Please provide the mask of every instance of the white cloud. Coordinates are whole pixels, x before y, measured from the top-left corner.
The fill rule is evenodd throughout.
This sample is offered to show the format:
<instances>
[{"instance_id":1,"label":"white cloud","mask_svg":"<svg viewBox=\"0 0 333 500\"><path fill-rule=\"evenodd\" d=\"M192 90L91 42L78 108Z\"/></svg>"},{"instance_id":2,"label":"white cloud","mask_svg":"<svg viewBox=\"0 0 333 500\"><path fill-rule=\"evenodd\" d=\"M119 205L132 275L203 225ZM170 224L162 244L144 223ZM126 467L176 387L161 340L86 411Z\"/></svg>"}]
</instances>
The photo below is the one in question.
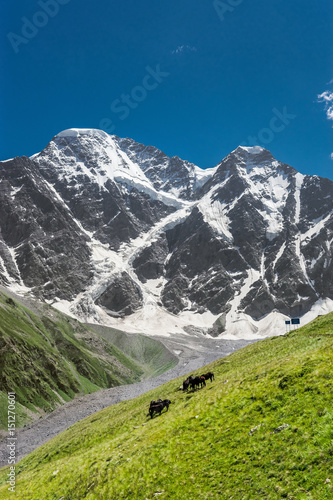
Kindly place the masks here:
<instances>
[{"instance_id":1,"label":"white cloud","mask_svg":"<svg viewBox=\"0 0 333 500\"><path fill-rule=\"evenodd\" d=\"M172 54L177 54L181 53L185 51L196 52L197 50L197 48L193 46L185 45L180 45L182 46L178 46L175 50L171 51Z\"/></svg>"},{"instance_id":2,"label":"white cloud","mask_svg":"<svg viewBox=\"0 0 333 500\"><path fill-rule=\"evenodd\" d=\"M322 101L331 102L333 101L333 92L327 91L326 91L319 95L318 94L318 98L322 100Z\"/></svg>"},{"instance_id":3,"label":"white cloud","mask_svg":"<svg viewBox=\"0 0 333 500\"><path fill-rule=\"evenodd\" d=\"M326 91L321 94L317 96L319 102L324 102L325 104L326 115L328 120L333 120L333 92L329 91ZM333 153L331 153L330 157L333 161ZM333 79L332 82L329 83L333 83Z\"/></svg>"},{"instance_id":4,"label":"white cloud","mask_svg":"<svg viewBox=\"0 0 333 500\"><path fill-rule=\"evenodd\" d=\"M327 110L326 114L327 112L327 115L328 119L333 120L333 106L330 106Z\"/></svg>"},{"instance_id":5,"label":"white cloud","mask_svg":"<svg viewBox=\"0 0 333 500\"><path fill-rule=\"evenodd\" d=\"M333 92L329 91L326 91L319 95L318 94L318 98L319 102L324 102L325 104L325 108L327 117L329 120L333 120Z\"/></svg>"}]
</instances>

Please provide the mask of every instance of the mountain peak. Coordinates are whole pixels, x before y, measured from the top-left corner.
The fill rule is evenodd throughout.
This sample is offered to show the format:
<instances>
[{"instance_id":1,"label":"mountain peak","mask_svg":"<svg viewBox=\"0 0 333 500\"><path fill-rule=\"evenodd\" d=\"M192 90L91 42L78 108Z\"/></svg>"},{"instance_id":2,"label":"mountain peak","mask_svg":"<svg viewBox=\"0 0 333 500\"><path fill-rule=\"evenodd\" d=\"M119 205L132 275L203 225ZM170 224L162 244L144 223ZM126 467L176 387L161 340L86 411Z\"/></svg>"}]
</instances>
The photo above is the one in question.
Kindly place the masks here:
<instances>
[{"instance_id":1,"label":"mountain peak","mask_svg":"<svg viewBox=\"0 0 333 500\"><path fill-rule=\"evenodd\" d=\"M244 146L239 146L229 154L233 157L236 157L242 160L250 163L254 163L259 164L257 163L271 162L276 161L274 157L269 150L266 149L259 146L248 147Z\"/></svg>"},{"instance_id":2,"label":"mountain peak","mask_svg":"<svg viewBox=\"0 0 333 500\"><path fill-rule=\"evenodd\" d=\"M266 178L271 176L275 177L281 175L295 175L299 172L289 165L279 161L274 157L270 151L259 146L248 147L244 146L239 146L223 159L218 166L216 177L219 180L225 176L225 172L232 172L238 175L246 175L252 177L254 176L258 178L262 177Z\"/></svg>"},{"instance_id":3,"label":"mountain peak","mask_svg":"<svg viewBox=\"0 0 333 500\"><path fill-rule=\"evenodd\" d=\"M100 136L106 139L110 137L107 133L101 130L97 129L89 129L71 128L60 132L56 134L55 138L71 137L90 136Z\"/></svg>"},{"instance_id":4,"label":"mountain peak","mask_svg":"<svg viewBox=\"0 0 333 500\"><path fill-rule=\"evenodd\" d=\"M240 145L233 151L238 152L243 150L250 154L255 155L262 153L264 151L269 151L259 146L255 146L249 147Z\"/></svg>"}]
</instances>

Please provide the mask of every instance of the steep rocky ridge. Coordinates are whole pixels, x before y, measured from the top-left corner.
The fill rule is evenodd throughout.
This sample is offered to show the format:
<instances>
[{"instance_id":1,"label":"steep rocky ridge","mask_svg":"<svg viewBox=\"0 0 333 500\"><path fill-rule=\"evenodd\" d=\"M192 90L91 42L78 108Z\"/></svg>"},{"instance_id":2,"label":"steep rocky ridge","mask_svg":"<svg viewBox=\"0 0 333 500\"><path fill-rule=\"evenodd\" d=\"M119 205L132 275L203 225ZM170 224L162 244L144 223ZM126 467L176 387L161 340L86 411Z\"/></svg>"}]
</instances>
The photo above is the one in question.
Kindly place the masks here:
<instances>
[{"instance_id":1,"label":"steep rocky ridge","mask_svg":"<svg viewBox=\"0 0 333 500\"><path fill-rule=\"evenodd\" d=\"M197 190L205 184L215 170L215 168L204 170L189 162L183 160L176 156L171 158L161 151L152 146L146 146L136 142L129 138L124 139L117 137L115 139L120 148L124 151L132 161L138 164L149 180L152 182L155 189L173 193L178 197L182 199L190 200L195 198Z\"/></svg>"},{"instance_id":2,"label":"steep rocky ridge","mask_svg":"<svg viewBox=\"0 0 333 500\"><path fill-rule=\"evenodd\" d=\"M1 180L0 199L0 246L1 250L0 259L1 270L0 279L3 284L8 285L15 283L32 289L36 296L47 299L56 296L60 298L71 298L81 291L84 283L92 277L92 270L90 264L90 250L87 244L88 238L81 230L67 206L44 178L35 162L25 156L6 162L0 163L0 176Z\"/></svg>"},{"instance_id":3,"label":"steep rocky ridge","mask_svg":"<svg viewBox=\"0 0 333 500\"><path fill-rule=\"evenodd\" d=\"M70 129L57 135L42 152L30 158L18 158L0 164L0 199L2 214L0 225L0 278L6 286L34 294L87 321L116 325L126 329L152 332L158 320L166 332L180 332L190 324L210 333L233 335L242 328L244 335L260 335L268 330L275 333L274 321L284 324L285 317L328 311L333 307L332 272L333 182L316 176L304 176L291 167L276 160L268 151L258 147L239 147L213 168L205 171L177 157L169 158L156 148L94 130Z\"/></svg>"}]
</instances>

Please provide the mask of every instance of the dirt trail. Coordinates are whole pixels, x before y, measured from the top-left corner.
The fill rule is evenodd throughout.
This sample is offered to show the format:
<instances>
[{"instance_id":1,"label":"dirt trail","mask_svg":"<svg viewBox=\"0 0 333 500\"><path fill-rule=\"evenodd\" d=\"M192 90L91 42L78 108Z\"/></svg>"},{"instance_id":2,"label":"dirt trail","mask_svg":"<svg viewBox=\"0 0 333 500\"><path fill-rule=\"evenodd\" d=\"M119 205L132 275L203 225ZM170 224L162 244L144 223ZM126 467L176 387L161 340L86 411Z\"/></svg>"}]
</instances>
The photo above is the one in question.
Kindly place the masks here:
<instances>
[{"instance_id":1,"label":"dirt trail","mask_svg":"<svg viewBox=\"0 0 333 500\"><path fill-rule=\"evenodd\" d=\"M240 340L236 341L206 338L199 336L179 335L176 339L163 337L159 338L171 352L177 355L179 362L174 368L155 378L130 385L125 385L103 390L77 398L63 405L51 413L16 432L16 454L17 462L25 456L78 421L106 407L128 399L132 399L177 377L188 374L197 370L209 363L225 356L253 342L253 341ZM6 437L0 441L0 467L7 465L8 455L8 438ZM156 393L156 398L160 397Z\"/></svg>"}]
</instances>

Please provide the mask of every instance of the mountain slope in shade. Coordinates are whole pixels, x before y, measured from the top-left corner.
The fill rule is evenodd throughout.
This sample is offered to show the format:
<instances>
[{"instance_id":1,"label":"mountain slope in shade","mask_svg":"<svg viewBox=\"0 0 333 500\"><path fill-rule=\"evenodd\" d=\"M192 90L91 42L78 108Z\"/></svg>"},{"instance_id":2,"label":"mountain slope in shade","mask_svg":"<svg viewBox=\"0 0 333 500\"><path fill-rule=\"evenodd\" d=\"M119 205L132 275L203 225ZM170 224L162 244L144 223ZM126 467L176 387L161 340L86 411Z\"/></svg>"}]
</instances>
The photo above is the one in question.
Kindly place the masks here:
<instances>
[{"instance_id":1,"label":"mountain slope in shade","mask_svg":"<svg viewBox=\"0 0 333 500\"><path fill-rule=\"evenodd\" d=\"M17 158L0 164L0 206L2 215L0 225L0 278L5 286L28 291L83 320L115 325L124 329L164 334L181 332L249 336L283 333L285 317L306 315L309 320L319 313L332 311L333 293L332 235L333 231L333 182L316 176L304 176L291 167L278 161L266 149L239 147L213 168L205 171L177 157L171 158L152 146L147 147L130 139L121 139L98 130L70 129L57 135L42 152L30 158Z\"/></svg>"},{"instance_id":2,"label":"mountain slope in shade","mask_svg":"<svg viewBox=\"0 0 333 500\"><path fill-rule=\"evenodd\" d=\"M100 336L93 328L65 315L44 303L39 301L25 300L12 293L6 294L0 286L0 345L1 359L0 382L0 440L1 430L8 429L7 401L9 392L15 392L17 411L16 427L20 427L31 420L35 420L77 396L94 392L101 389L134 383L152 377L165 371L176 364L176 358L160 341L140 335L126 335L116 330L105 328L104 336ZM126 337L126 350L116 341L119 335Z\"/></svg>"}]
</instances>

